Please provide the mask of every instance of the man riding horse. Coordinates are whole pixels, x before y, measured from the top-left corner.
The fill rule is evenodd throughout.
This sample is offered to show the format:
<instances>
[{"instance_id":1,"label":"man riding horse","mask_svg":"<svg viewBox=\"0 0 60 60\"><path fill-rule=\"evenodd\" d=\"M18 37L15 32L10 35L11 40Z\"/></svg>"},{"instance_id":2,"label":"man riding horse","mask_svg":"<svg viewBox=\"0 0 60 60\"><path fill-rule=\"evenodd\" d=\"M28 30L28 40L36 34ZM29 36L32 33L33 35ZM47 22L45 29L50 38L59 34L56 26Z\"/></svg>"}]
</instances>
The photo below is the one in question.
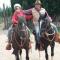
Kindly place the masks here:
<instances>
[{"instance_id":1,"label":"man riding horse","mask_svg":"<svg viewBox=\"0 0 60 60\"><path fill-rule=\"evenodd\" d=\"M41 5L42 5L41 1L36 0L35 5L35 7L27 10L25 11L28 12L32 15L32 19L34 27L33 31L34 30L33 32L35 36L36 44L36 45L39 44L40 38L40 32L39 25L39 21L38 21L40 17L46 15L46 19L51 22L51 25L54 31L55 30L57 33L57 29L56 26L52 23L52 19L51 18L48 14L46 10L44 8L43 9Z\"/></svg>"},{"instance_id":2,"label":"man riding horse","mask_svg":"<svg viewBox=\"0 0 60 60\"><path fill-rule=\"evenodd\" d=\"M39 32L40 34L39 23L38 21L42 14L43 17L46 13L46 19L50 21L51 23L51 25L53 28L54 29L57 31L56 27L53 23L52 25L52 20L50 16L49 16L47 12L44 8L43 9L41 5L42 5L40 1L36 1L35 3L35 7L27 10L23 10L21 9L21 5L19 4L15 4L14 7L15 11L16 10L13 15L12 18L12 22L14 27L18 22L18 17L23 16L27 19L25 20L29 20L32 19L34 27L33 31L34 30L33 32L35 36L36 44L36 45L39 44L40 39L40 35Z\"/></svg>"}]
</instances>

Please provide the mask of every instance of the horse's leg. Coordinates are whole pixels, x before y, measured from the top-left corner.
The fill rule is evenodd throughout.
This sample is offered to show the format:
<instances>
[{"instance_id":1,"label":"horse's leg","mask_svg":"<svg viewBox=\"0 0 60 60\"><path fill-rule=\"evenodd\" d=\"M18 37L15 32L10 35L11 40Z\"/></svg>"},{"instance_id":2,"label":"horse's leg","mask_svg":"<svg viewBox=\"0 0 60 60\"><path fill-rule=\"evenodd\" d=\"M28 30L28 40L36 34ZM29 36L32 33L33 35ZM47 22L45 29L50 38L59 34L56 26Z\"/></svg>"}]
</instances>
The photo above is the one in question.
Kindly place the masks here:
<instances>
[{"instance_id":1,"label":"horse's leg","mask_svg":"<svg viewBox=\"0 0 60 60\"><path fill-rule=\"evenodd\" d=\"M20 57L22 53L22 48L20 51Z\"/></svg>"},{"instance_id":2,"label":"horse's leg","mask_svg":"<svg viewBox=\"0 0 60 60\"><path fill-rule=\"evenodd\" d=\"M20 60L22 60L22 55L21 57L22 52L22 49L20 49Z\"/></svg>"},{"instance_id":3,"label":"horse's leg","mask_svg":"<svg viewBox=\"0 0 60 60\"><path fill-rule=\"evenodd\" d=\"M53 40L51 43L51 56L54 56L54 50L55 42Z\"/></svg>"},{"instance_id":4,"label":"horse's leg","mask_svg":"<svg viewBox=\"0 0 60 60\"><path fill-rule=\"evenodd\" d=\"M26 49L26 60L29 60L29 54L28 56L29 52L29 49Z\"/></svg>"},{"instance_id":5,"label":"horse's leg","mask_svg":"<svg viewBox=\"0 0 60 60\"><path fill-rule=\"evenodd\" d=\"M14 49L13 54L15 55L16 59L17 60L19 60L19 56L18 51L17 49Z\"/></svg>"},{"instance_id":6,"label":"horse's leg","mask_svg":"<svg viewBox=\"0 0 60 60\"><path fill-rule=\"evenodd\" d=\"M48 60L48 57L47 46L45 46L45 56L46 60Z\"/></svg>"}]
</instances>

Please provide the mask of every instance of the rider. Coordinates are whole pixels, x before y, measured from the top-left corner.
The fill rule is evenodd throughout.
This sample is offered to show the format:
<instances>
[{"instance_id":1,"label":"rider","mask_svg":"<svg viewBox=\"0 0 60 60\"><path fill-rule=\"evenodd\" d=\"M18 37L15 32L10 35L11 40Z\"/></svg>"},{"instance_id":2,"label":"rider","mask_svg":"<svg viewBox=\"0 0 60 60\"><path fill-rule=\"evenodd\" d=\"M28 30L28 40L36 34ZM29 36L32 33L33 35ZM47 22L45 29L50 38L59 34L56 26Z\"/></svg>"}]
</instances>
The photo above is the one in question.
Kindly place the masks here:
<instances>
[{"instance_id":1,"label":"rider","mask_svg":"<svg viewBox=\"0 0 60 60\"><path fill-rule=\"evenodd\" d=\"M51 19L46 10L44 8L43 9L41 5L42 5L40 1L37 0L35 3L35 7L28 10L25 10L31 13L33 17L32 19L34 27L34 28L36 35L36 40L38 44L39 42L39 22L38 21L40 16L40 12L42 12L42 14L46 12L48 20L52 20ZM46 11L44 12L41 11Z\"/></svg>"},{"instance_id":2,"label":"rider","mask_svg":"<svg viewBox=\"0 0 60 60\"><path fill-rule=\"evenodd\" d=\"M36 33L35 37L36 43L36 48L37 50L37 45L40 44L40 31L39 26L40 28L39 23L38 21L41 16L41 14L44 15L44 13L46 13L47 17L48 20L51 21L51 17L50 17L47 12L43 7L42 9L42 5L41 1L36 1L35 4L35 6L32 10L33 18L33 22L35 29L35 33ZM45 11L45 12L44 12L44 11Z\"/></svg>"},{"instance_id":3,"label":"rider","mask_svg":"<svg viewBox=\"0 0 60 60\"><path fill-rule=\"evenodd\" d=\"M26 18L26 20L30 19L31 17L31 15L27 15L28 13L25 14L24 10L22 10L22 8L20 4L15 4L14 7L15 11L12 17L12 22L14 26L18 23L18 18L22 16Z\"/></svg>"},{"instance_id":4,"label":"rider","mask_svg":"<svg viewBox=\"0 0 60 60\"><path fill-rule=\"evenodd\" d=\"M41 16L41 15L45 15L46 13L46 19L50 21L51 22L52 22L52 20L50 16L49 16L47 12L44 8L43 9L41 5L42 5L41 1L36 0L35 5L35 7L27 10L26 11L32 14L33 18L32 19L34 27L35 36L36 44L39 44L40 39L40 35L39 32L40 34L39 26L39 22L38 21ZM55 25L51 23L51 25L55 28L56 31L56 26Z\"/></svg>"},{"instance_id":5,"label":"rider","mask_svg":"<svg viewBox=\"0 0 60 60\"><path fill-rule=\"evenodd\" d=\"M36 1L35 4L35 8L32 9L33 18L33 22L35 29L36 35L36 39L37 43L35 44L39 44L40 38L40 34L39 36L40 31L39 26L40 28L39 23L38 21L40 17L45 16L45 20L46 18L50 23L52 27L52 28L55 32L56 34L58 32L57 27L52 23L52 19L51 18L48 14L46 10L43 8L42 9L41 2L40 1Z\"/></svg>"},{"instance_id":6,"label":"rider","mask_svg":"<svg viewBox=\"0 0 60 60\"><path fill-rule=\"evenodd\" d=\"M21 5L17 3L14 5L14 9L15 11L12 17L12 26L9 28L8 33L8 39L11 33L12 35L13 29L16 25L17 25L19 17L20 17L24 16L22 17L26 18L26 20L30 19L31 17L31 15L26 15L22 9ZM31 48L31 41L29 44L29 48ZM8 41L8 46L10 43L10 41ZM28 27L27 28L29 31Z\"/></svg>"}]
</instances>

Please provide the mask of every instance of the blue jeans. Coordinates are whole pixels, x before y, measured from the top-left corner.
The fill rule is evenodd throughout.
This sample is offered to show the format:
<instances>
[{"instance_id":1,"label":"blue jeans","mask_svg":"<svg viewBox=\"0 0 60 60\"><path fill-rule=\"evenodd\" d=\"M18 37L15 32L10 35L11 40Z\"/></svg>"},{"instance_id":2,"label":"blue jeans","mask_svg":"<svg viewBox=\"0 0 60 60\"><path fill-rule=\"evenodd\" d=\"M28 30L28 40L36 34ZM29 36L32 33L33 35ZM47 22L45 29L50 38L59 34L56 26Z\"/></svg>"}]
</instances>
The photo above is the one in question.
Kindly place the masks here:
<instances>
[{"instance_id":1,"label":"blue jeans","mask_svg":"<svg viewBox=\"0 0 60 60\"><path fill-rule=\"evenodd\" d=\"M34 26L35 32L35 39L37 43L40 43L40 33L39 24L38 24Z\"/></svg>"}]
</instances>

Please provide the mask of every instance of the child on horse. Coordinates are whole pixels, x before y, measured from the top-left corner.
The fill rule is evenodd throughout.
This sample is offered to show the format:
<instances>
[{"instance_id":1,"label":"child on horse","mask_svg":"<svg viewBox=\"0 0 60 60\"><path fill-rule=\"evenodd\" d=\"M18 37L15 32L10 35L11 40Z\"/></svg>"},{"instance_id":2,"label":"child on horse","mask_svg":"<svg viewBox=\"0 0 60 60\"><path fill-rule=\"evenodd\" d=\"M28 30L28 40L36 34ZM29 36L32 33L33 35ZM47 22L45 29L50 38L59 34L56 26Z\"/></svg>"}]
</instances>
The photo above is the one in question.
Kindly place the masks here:
<instances>
[{"instance_id":1,"label":"child on horse","mask_svg":"<svg viewBox=\"0 0 60 60\"><path fill-rule=\"evenodd\" d=\"M14 7L15 12L14 13L12 17L12 26L9 28L8 33L8 39L10 36L11 33L12 35L13 28L17 25L19 18L19 17L23 17L27 20L31 18L33 16L29 15L26 15L22 9L21 5L19 4L15 4ZM31 48L31 41L29 44L29 48ZM8 41L8 45L10 45L10 41ZM27 28L29 31L28 27Z\"/></svg>"}]
</instances>

